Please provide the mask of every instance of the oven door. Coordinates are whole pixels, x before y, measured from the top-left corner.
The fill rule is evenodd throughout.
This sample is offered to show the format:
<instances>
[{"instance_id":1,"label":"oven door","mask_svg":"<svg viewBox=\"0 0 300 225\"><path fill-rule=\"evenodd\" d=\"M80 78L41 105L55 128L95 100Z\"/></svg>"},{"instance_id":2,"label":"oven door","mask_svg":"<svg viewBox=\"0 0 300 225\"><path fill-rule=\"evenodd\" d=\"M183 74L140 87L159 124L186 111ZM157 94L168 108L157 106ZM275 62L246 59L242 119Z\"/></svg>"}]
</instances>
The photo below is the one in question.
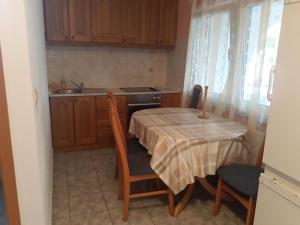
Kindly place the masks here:
<instances>
[{"instance_id":1,"label":"oven door","mask_svg":"<svg viewBox=\"0 0 300 225\"><path fill-rule=\"evenodd\" d=\"M161 104L158 102L155 102L151 103L129 103L128 106L128 116L129 120L128 120L130 123L131 116L134 112L146 109L155 108L160 108Z\"/></svg>"}]
</instances>

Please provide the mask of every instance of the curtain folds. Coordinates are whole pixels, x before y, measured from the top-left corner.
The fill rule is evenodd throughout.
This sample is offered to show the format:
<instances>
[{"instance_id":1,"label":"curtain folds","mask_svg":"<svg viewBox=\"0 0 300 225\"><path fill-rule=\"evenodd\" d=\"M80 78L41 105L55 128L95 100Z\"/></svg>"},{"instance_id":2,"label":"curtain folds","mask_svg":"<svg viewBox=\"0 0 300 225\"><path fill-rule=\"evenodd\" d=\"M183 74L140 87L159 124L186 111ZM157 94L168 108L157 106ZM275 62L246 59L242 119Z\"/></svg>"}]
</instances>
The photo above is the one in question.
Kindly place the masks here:
<instances>
[{"instance_id":1,"label":"curtain folds","mask_svg":"<svg viewBox=\"0 0 300 225\"><path fill-rule=\"evenodd\" d=\"M188 103L190 94L194 84L209 85L208 104L208 110L222 116L242 123L248 126L248 138L250 145L249 159L254 163L266 127L270 102L268 100L268 93L271 76L270 75L273 66L276 62L277 49L278 45L283 7L283 0L243 0L239 1L229 0L194 0L191 22L184 92L184 102Z\"/></svg>"}]
</instances>

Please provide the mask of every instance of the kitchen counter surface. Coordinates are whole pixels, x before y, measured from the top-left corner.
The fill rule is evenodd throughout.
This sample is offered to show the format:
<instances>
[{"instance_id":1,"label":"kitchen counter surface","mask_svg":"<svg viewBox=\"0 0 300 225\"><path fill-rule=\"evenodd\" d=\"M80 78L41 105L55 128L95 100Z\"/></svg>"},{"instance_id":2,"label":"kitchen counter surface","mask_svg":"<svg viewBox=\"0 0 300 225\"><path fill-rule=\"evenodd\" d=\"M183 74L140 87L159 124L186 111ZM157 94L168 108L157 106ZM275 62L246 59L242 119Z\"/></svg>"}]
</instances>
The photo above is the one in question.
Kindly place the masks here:
<instances>
[{"instance_id":1,"label":"kitchen counter surface","mask_svg":"<svg viewBox=\"0 0 300 225\"><path fill-rule=\"evenodd\" d=\"M106 95L108 91L112 91L115 95L124 95L143 94L153 94L158 93L162 94L173 93L178 93L182 91L178 89L165 88L155 87L155 88L160 91L146 92L126 92L122 90L119 88L86 88L83 93L62 94L55 93L54 91L49 91L49 97L66 97L71 96L69 97L84 96L104 96Z\"/></svg>"}]
</instances>

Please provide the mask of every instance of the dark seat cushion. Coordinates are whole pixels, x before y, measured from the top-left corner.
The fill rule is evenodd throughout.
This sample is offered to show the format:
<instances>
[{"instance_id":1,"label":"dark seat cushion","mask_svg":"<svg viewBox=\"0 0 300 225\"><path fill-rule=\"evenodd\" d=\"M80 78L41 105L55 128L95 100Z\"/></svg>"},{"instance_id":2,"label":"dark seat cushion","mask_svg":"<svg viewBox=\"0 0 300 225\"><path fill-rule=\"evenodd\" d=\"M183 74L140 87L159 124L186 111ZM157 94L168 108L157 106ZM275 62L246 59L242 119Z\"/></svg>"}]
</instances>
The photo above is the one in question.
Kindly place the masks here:
<instances>
[{"instance_id":1,"label":"dark seat cushion","mask_svg":"<svg viewBox=\"0 0 300 225\"><path fill-rule=\"evenodd\" d=\"M257 195L259 182L259 177L263 170L251 165L232 164L232 165L223 166L218 169L217 173L224 182L240 193L249 197L254 197Z\"/></svg>"},{"instance_id":2,"label":"dark seat cushion","mask_svg":"<svg viewBox=\"0 0 300 225\"><path fill-rule=\"evenodd\" d=\"M134 153L128 155L128 161L130 173L130 175L134 176L141 175L145 175L154 174L154 172L150 166L150 160L151 156L145 151L143 151Z\"/></svg>"},{"instance_id":3,"label":"dark seat cushion","mask_svg":"<svg viewBox=\"0 0 300 225\"><path fill-rule=\"evenodd\" d=\"M147 149L140 144L137 138L131 138L127 139L127 144L128 154L130 154L143 151L147 151Z\"/></svg>"}]
</instances>

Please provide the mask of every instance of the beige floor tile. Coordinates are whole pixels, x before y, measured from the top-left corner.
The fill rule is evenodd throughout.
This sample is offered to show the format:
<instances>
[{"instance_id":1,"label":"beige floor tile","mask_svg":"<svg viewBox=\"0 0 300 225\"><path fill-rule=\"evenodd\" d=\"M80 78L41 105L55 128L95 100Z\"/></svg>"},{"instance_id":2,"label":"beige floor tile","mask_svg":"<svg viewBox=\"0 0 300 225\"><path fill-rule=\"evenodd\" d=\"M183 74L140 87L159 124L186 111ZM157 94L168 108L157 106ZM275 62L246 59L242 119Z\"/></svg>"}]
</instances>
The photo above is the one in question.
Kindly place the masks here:
<instances>
[{"instance_id":1,"label":"beige floor tile","mask_svg":"<svg viewBox=\"0 0 300 225\"><path fill-rule=\"evenodd\" d=\"M118 200L117 196L117 192L109 191L104 191L103 194L106 201L107 206L109 210L112 210L117 209L122 210L123 208L123 200ZM129 205L129 209L140 209L145 208L143 203L142 199L131 199Z\"/></svg>"},{"instance_id":2,"label":"beige floor tile","mask_svg":"<svg viewBox=\"0 0 300 225\"><path fill-rule=\"evenodd\" d=\"M71 217L71 225L112 225L110 217L108 211L102 211L100 212L95 212L88 215L78 216Z\"/></svg>"},{"instance_id":3,"label":"beige floor tile","mask_svg":"<svg viewBox=\"0 0 300 225\"><path fill-rule=\"evenodd\" d=\"M62 218L53 218L52 221L52 225L70 225L70 220L69 215L68 217Z\"/></svg>"},{"instance_id":4,"label":"beige floor tile","mask_svg":"<svg viewBox=\"0 0 300 225\"><path fill-rule=\"evenodd\" d=\"M123 213L121 209L114 209L109 211L110 215L112 219L113 225L154 225L154 224L150 216L145 209L133 209L129 211L129 214L128 221L124 222L122 219Z\"/></svg>"},{"instance_id":5,"label":"beige floor tile","mask_svg":"<svg viewBox=\"0 0 300 225\"><path fill-rule=\"evenodd\" d=\"M93 213L101 211L106 211L107 209L105 201L103 196L102 193L94 193L92 194L81 195L75 196L71 196L70 199L70 213L71 217L93 215Z\"/></svg>"},{"instance_id":6,"label":"beige floor tile","mask_svg":"<svg viewBox=\"0 0 300 225\"><path fill-rule=\"evenodd\" d=\"M72 177L68 178L68 183L69 195L71 196L88 194L101 192L101 188L96 175L95 174L91 174L86 176L80 177Z\"/></svg>"},{"instance_id":7,"label":"beige floor tile","mask_svg":"<svg viewBox=\"0 0 300 225\"><path fill-rule=\"evenodd\" d=\"M65 218L69 217L69 207L68 196L66 195L62 196L56 198L53 198L52 205L52 217L54 221L64 220Z\"/></svg>"}]
</instances>

